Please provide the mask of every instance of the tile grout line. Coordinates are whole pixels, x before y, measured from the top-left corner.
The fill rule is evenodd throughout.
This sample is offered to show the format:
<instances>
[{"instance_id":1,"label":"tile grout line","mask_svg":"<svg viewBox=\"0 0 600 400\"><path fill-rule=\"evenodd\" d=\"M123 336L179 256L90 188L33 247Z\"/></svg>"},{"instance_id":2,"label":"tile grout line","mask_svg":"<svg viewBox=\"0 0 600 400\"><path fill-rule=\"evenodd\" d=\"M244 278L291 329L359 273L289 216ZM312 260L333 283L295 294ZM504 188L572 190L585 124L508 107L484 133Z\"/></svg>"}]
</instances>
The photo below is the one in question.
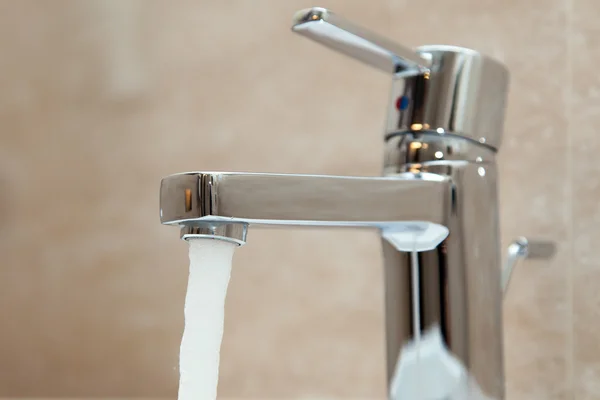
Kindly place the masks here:
<instances>
[{"instance_id":1,"label":"tile grout line","mask_svg":"<svg viewBox=\"0 0 600 400\"><path fill-rule=\"evenodd\" d=\"M569 393L568 397L574 400L576 396L574 377L574 356L575 352L574 323L574 270L575 266L573 204L573 176L573 160L572 117L573 66L572 57L573 0L565 0L565 24L566 58L565 70L567 83L564 98L566 113L567 148L566 157L567 191L566 212L567 222L568 252L568 256L567 260L570 260L570 265L566 268L567 274L566 280L567 314L567 339L565 344L566 358L566 383Z\"/></svg>"}]
</instances>

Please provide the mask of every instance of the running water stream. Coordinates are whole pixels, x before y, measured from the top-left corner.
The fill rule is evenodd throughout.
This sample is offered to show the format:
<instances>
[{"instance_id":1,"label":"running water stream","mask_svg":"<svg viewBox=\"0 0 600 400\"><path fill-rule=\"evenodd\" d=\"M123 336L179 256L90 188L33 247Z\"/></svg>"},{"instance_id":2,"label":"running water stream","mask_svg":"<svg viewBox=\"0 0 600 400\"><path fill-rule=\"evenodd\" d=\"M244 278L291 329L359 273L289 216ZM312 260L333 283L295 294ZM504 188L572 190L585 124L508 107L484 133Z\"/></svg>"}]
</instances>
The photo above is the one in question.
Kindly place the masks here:
<instances>
[{"instance_id":1,"label":"running water stream","mask_svg":"<svg viewBox=\"0 0 600 400\"><path fill-rule=\"evenodd\" d=\"M189 247L190 268L188 286L185 302L185 327L180 349L180 376L178 400L209 400L216 399L219 371L220 349L224 325L224 309L226 294L231 272L232 258L237 245L226 241L210 239L190 239Z\"/></svg>"}]
</instances>

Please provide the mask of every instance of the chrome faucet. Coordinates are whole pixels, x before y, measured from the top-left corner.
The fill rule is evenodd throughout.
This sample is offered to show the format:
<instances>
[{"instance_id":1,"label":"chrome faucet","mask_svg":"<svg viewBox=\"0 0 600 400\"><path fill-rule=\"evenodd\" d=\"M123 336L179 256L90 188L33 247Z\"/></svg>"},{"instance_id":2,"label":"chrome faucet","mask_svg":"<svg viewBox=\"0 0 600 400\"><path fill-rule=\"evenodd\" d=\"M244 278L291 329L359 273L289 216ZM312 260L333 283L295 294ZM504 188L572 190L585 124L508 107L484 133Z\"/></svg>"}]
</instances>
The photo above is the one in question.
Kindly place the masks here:
<instances>
[{"instance_id":1,"label":"chrome faucet","mask_svg":"<svg viewBox=\"0 0 600 400\"><path fill-rule=\"evenodd\" d=\"M521 240L514 243L502 277L498 216L496 153L501 144L509 75L503 65L475 51L460 47L436 45L420 47L413 51L357 26L320 7L298 12L294 18L293 31L390 74L393 78L386 125L383 177L357 177L281 174L197 172L174 175L162 180L160 192L161 223L181 226L181 238L205 237L245 244L248 227L257 225L292 225L363 228L375 228L381 230L384 256L387 360L389 386L403 382L396 380L407 346L418 343L420 336L434 328L439 334L443 348L488 398L504 400L503 333L502 317L503 285L507 287L514 260L527 255L547 257L553 252L552 245ZM402 387L389 388L391 398L402 392ZM436 400L453 398L450 393L440 393Z\"/></svg>"}]
</instances>

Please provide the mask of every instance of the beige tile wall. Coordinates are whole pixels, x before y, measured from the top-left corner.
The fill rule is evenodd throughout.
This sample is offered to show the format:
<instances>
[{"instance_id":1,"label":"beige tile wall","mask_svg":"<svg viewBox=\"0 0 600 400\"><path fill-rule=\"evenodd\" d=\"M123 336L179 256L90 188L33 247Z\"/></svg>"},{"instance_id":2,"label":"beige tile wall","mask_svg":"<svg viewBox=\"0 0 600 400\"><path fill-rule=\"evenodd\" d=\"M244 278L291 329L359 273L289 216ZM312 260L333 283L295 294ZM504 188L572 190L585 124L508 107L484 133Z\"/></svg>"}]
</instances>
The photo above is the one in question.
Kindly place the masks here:
<instances>
[{"instance_id":1,"label":"beige tile wall","mask_svg":"<svg viewBox=\"0 0 600 400\"><path fill-rule=\"evenodd\" d=\"M187 262L186 248L175 229L159 226L157 189L161 176L196 169L377 175L382 161L382 130L389 78L288 32L294 10L316 4L306 0L185 1L99 0L0 2L0 396L175 396ZM503 241L522 234L557 240L560 252L552 263L528 263L516 273L505 310L508 399L597 399L600 395L599 297L600 181L600 140L596 135L600 97L600 50L599 5L593 0L482 1L478 0L323 0L321 4L408 45L439 43L469 46L505 61L513 74L506 133L500 159ZM378 238L370 232L252 231L248 245L237 251L228 300L220 388L222 398L384 398L382 287Z\"/></svg>"}]
</instances>

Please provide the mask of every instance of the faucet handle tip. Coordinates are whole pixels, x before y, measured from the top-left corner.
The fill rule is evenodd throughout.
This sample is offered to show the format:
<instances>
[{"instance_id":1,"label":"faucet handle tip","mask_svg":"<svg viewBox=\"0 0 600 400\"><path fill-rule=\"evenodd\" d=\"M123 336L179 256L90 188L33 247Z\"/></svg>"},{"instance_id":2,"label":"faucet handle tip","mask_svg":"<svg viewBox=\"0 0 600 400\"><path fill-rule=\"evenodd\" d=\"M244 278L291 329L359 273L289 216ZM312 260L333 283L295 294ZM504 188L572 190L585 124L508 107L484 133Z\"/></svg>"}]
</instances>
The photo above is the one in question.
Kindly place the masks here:
<instances>
[{"instance_id":1,"label":"faucet handle tip","mask_svg":"<svg viewBox=\"0 0 600 400\"><path fill-rule=\"evenodd\" d=\"M312 21L318 21L326 19L326 17L329 11L327 9L320 7L313 7L311 8L303 9L298 11L294 14L292 30L296 30L296 27L301 24Z\"/></svg>"}]
</instances>

